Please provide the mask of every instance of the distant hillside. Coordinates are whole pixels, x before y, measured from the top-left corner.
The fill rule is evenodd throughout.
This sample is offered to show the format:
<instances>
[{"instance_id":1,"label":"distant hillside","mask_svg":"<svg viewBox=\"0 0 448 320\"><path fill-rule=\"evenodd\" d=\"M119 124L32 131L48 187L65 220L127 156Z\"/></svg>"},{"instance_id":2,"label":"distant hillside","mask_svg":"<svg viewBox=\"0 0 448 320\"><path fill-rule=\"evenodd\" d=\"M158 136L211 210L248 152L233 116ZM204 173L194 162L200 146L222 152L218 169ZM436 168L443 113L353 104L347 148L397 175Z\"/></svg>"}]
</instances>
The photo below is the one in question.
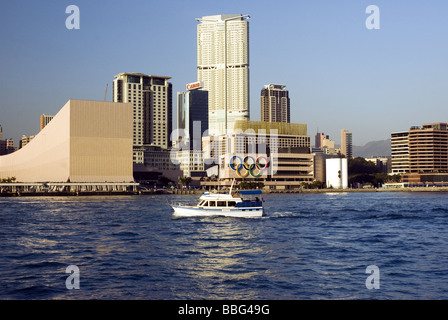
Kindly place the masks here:
<instances>
[{"instance_id":1,"label":"distant hillside","mask_svg":"<svg viewBox=\"0 0 448 320\"><path fill-rule=\"evenodd\" d=\"M384 156L389 156L391 155L390 144L390 139L386 139L388 140L372 141L367 143L366 145L362 146L353 146L353 156L356 157L362 157L367 158L365 157Z\"/></svg>"}]
</instances>

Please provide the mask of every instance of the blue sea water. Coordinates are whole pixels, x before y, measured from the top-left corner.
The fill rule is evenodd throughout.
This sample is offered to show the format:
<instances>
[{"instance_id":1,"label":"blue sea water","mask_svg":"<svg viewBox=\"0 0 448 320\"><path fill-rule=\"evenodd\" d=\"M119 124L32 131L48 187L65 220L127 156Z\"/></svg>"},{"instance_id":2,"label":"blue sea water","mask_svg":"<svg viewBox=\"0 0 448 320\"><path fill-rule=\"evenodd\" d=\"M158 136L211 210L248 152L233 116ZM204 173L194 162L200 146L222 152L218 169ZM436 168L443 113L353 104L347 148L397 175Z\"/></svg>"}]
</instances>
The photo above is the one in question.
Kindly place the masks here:
<instances>
[{"instance_id":1,"label":"blue sea water","mask_svg":"<svg viewBox=\"0 0 448 320\"><path fill-rule=\"evenodd\" d=\"M435 192L419 193L385 192L368 193L287 194L264 194L267 217L246 219L217 217L197 218L173 218L169 202L195 203L200 195L158 195L87 197L32 197L0 198L0 299L294 299L448 299L448 194ZM79 289L67 290L66 281L70 274L65 271L70 264L79 267ZM378 266L377 289L368 289L365 282L371 274L365 272L368 266Z\"/></svg>"}]
</instances>

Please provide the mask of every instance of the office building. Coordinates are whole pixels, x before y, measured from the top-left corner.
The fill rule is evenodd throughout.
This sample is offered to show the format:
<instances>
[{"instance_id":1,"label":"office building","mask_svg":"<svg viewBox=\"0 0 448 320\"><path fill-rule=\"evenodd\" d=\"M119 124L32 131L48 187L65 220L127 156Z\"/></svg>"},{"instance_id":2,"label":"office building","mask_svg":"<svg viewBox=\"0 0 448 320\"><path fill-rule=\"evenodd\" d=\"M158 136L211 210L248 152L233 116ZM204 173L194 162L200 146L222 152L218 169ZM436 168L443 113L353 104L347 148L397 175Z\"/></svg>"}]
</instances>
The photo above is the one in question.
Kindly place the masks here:
<instances>
[{"instance_id":1,"label":"office building","mask_svg":"<svg viewBox=\"0 0 448 320\"><path fill-rule=\"evenodd\" d=\"M202 150L201 145L201 140L202 136L208 129L208 92L200 89L200 86L195 86L195 89L189 90L185 92L178 92L177 97L177 129L184 131L184 135L189 137L187 143L188 143L190 150ZM183 141L187 138L184 136ZM190 83L187 87L190 87Z\"/></svg>"},{"instance_id":2,"label":"office building","mask_svg":"<svg viewBox=\"0 0 448 320\"><path fill-rule=\"evenodd\" d=\"M434 123L432 124L426 124L421 127L412 127L409 131L409 171L412 173L423 173L448 172L448 123Z\"/></svg>"},{"instance_id":3,"label":"office building","mask_svg":"<svg viewBox=\"0 0 448 320\"><path fill-rule=\"evenodd\" d=\"M288 91L285 85L271 84L265 86L261 91L261 121L270 122L283 122L290 123L290 100Z\"/></svg>"},{"instance_id":4,"label":"office building","mask_svg":"<svg viewBox=\"0 0 448 320\"><path fill-rule=\"evenodd\" d=\"M14 140L12 139L8 139L4 140L0 140L0 155L4 155L12 153L16 151L17 149L14 144Z\"/></svg>"},{"instance_id":5,"label":"office building","mask_svg":"<svg viewBox=\"0 0 448 320\"><path fill-rule=\"evenodd\" d=\"M201 89L200 83L195 83L187 84L187 92L178 92L177 111L177 122L178 136L176 140L175 147L180 149L177 154L177 159L180 164L180 168L183 172L184 176L190 177L192 171L204 171L204 165L202 155L202 135L208 131L208 92Z\"/></svg>"},{"instance_id":6,"label":"office building","mask_svg":"<svg viewBox=\"0 0 448 320\"><path fill-rule=\"evenodd\" d=\"M40 130L41 130L53 119L54 115L48 115L42 114L40 117Z\"/></svg>"},{"instance_id":7,"label":"office building","mask_svg":"<svg viewBox=\"0 0 448 320\"><path fill-rule=\"evenodd\" d=\"M259 177L255 177L246 170L241 168L241 174L245 175L245 180L249 181L262 182L266 188L279 189L289 189L300 188L303 182L311 182L314 178L314 156L311 152L310 137L306 133L307 128L306 124L247 121L240 120L235 123L234 132L226 135L203 137L204 160L207 164L217 166L216 170L209 170L218 174L218 179L214 181L206 181L201 184L209 186L225 186L229 187L234 178L239 178L238 173L230 168L229 161L235 155L243 159L247 157L248 165L252 164L257 158L261 157L259 161L264 164L264 157L269 159L269 165L265 170L260 172L256 169L252 168Z\"/></svg>"},{"instance_id":8,"label":"office building","mask_svg":"<svg viewBox=\"0 0 448 320\"><path fill-rule=\"evenodd\" d=\"M341 154L346 157L349 158L353 157L352 140L352 132L350 132L347 130L342 129L341 132Z\"/></svg>"},{"instance_id":9,"label":"office building","mask_svg":"<svg viewBox=\"0 0 448 320\"><path fill-rule=\"evenodd\" d=\"M116 75L113 84L113 102L132 103L133 107L133 131L134 163L144 163L144 146L159 146L166 149L171 146L171 141L170 137L172 130L172 84L168 81L171 77L162 76L148 75L140 73L121 73Z\"/></svg>"},{"instance_id":10,"label":"office building","mask_svg":"<svg viewBox=\"0 0 448 320\"><path fill-rule=\"evenodd\" d=\"M180 169L180 165L174 162L171 157L172 150L168 150L157 146L146 146L144 152L144 163L138 164L134 163L133 170L134 177L136 181L151 186L157 186L159 179L169 179L173 184L177 183L179 177L184 176Z\"/></svg>"},{"instance_id":11,"label":"office building","mask_svg":"<svg viewBox=\"0 0 448 320\"><path fill-rule=\"evenodd\" d=\"M340 149L335 148L335 144L334 141L329 138L329 135L325 135L324 133L320 133L318 132L315 137L315 147L312 149L314 153L322 153L332 155L334 155L341 151L340 150Z\"/></svg>"},{"instance_id":12,"label":"office building","mask_svg":"<svg viewBox=\"0 0 448 320\"><path fill-rule=\"evenodd\" d=\"M401 132L395 132L391 133L391 174L401 174L409 172L409 131L403 131Z\"/></svg>"},{"instance_id":13,"label":"office building","mask_svg":"<svg viewBox=\"0 0 448 320\"><path fill-rule=\"evenodd\" d=\"M221 135L231 131L236 120L249 120L249 26L246 15L236 14L228 14L226 15L219 15L205 16L196 20L200 22L197 26L197 80L203 84L203 89L209 92L209 135Z\"/></svg>"},{"instance_id":14,"label":"office building","mask_svg":"<svg viewBox=\"0 0 448 320\"><path fill-rule=\"evenodd\" d=\"M434 123L430 124L425 124L421 126L413 126L407 131L391 133L392 172L393 174L402 174L402 183L409 185L425 185L429 184L434 185L442 185L447 183L448 179L448 123Z\"/></svg>"},{"instance_id":15,"label":"office building","mask_svg":"<svg viewBox=\"0 0 448 320\"><path fill-rule=\"evenodd\" d=\"M324 133L320 133L318 132L315 137L315 148L322 148L323 146L324 140L329 139L329 135L325 135Z\"/></svg>"}]
</instances>

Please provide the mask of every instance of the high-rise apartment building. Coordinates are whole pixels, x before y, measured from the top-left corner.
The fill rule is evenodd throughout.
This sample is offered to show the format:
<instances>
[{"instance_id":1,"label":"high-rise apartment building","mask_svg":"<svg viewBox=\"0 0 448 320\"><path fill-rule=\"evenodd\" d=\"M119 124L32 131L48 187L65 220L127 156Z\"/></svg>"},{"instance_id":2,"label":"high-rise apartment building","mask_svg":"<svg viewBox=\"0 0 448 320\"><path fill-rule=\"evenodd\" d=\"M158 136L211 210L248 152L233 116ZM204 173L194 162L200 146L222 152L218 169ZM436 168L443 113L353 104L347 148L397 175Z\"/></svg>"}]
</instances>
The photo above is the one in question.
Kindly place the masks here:
<instances>
[{"instance_id":1,"label":"high-rise apartment building","mask_svg":"<svg viewBox=\"0 0 448 320\"><path fill-rule=\"evenodd\" d=\"M391 167L392 165L391 174L398 174L409 173L409 131L403 131L401 132L397 132L391 133Z\"/></svg>"},{"instance_id":2,"label":"high-rise apartment building","mask_svg":"<svg viewBox=\"0 0 448 320\"><path fill-rule=\"evenodd\" d=\"M283 122L290 123L290 100L288 91L285 85L270 84L265 86L265 88L261 90L261 121L270 122Z\"/></svg>"},{"instance_id":3,"label":"high-rise apartment building","mask_svg":"<svg viewBox=\"0 0 448 320\"><path fill-rule=\"evenodd\" d=\"M348 158L349 158L353 157L352 140L352 132L348 131L349 130L342 129L341 132L341 154Z\"/></svg>"},{"instance_id":4,"label":"high-rise apartment building","mask_svg":"<svg viewBox=\"0 0 448 320\"><path fill-rule=\"evenodd\" d=\"M232 131L236 120L249 120L249 24L245 19L248 15L234 14L227 15L219 15L205 16L196 20L200 21L197 27L197 80L203 83L203 89L209 92L209 135L220 135Z\"/></svg>"},{"instance_id":5,"label":"high-rise apartment building","mask_svg":"<svg viewBox=\"0 0 448 320\"><path fill-rule=\"evenodd\" d=\"M168 80L172 77L162 76L148 75L140 73L121 73L116 75L113 84L113 102L129 102L133 104L133 129L134 163L143 163L144 145L153 146L159 146L166 149L171 146L170 137L172 130L172 85Z\"/></svg>"},{"instance_id":6,"label":"high-rise apartment building","mask_svg":"<svg viewBox=\"0 0 448 320\"><path fill-rule=\"evenodd\" d=\"M40 130L41 130L52 120L54 116L52 115L48 115L42 114L40 117Z\"/></svg>"}]
</instances>

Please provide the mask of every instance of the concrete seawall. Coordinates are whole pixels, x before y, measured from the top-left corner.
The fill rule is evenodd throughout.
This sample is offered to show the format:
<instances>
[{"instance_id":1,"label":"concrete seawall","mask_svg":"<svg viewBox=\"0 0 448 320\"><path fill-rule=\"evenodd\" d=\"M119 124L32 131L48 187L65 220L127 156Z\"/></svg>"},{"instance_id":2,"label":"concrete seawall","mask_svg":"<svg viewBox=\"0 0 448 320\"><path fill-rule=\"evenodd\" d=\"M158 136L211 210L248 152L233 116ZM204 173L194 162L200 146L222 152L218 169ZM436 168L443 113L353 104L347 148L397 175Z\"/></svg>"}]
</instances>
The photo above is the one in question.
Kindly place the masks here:
<instances>
[{"instance_id":1,"label":"concrete seawall","mask_svg":"<svg viewBox=\"0 0 448 320\"><path fill-rule=\"evenodd\" d=\"M34 196L46 196L50 197L57 196L112 196L135 195L154 195L163 194L168 195L170 194L175 195L202 194L206 190L173 190L160 189L156 190L123 191L113 191L109 192L103 191L93 192L89 191L83 192L62 192L58 191L38 192L1 192L0 197L11 197ZM448 187L407 187L405 188L397 188L385 189L381 188L377 189L309 189L279 190L263 190L263 194L276 194L299 193L307 194L320 193L342 193L355 192L360 193L383 192L448 192Z\"/></svg>"}]
</instances>

